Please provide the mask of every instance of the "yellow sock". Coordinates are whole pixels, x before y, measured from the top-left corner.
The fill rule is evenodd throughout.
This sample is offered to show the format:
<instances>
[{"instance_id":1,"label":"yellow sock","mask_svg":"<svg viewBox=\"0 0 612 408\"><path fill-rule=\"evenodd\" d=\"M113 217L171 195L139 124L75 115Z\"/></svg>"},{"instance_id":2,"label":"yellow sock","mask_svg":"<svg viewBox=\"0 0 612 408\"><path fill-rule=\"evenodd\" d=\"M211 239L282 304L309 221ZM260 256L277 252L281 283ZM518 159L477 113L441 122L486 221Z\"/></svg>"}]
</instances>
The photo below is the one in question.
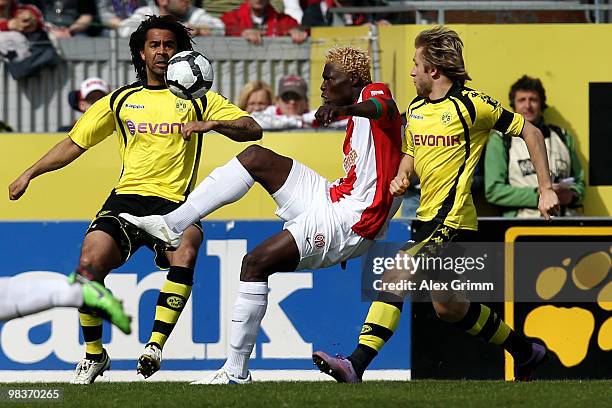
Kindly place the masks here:
<instances>
[{"instance_id":1,"label":"yellow sock","mask_svg":"<svg viewBox=\"0 0 612 408\"><path fill-rule=\"evenodd\" d=\"M378 352L390 338L397 326L400 319L401 310L395 305L379 301L374 301L370 307L369 311L359 337L359 344L370 347Z\"/></svg>"},{"instance_id":2,"label":"yellow sock","mask_svg":"<svg viewBox=\"0 0 612 408\"><path fill-rule=\"evenodd\" d=\"M102 339L102 318L79 309L79 317L84 339L86 343L86 357L89 359L99 361L102 357L103 352Z\"/></svg>"},{"instance_id":3,"label":"yellow sock","mask_svg":"<svg viewBox=\"0 0 612 408\"><path fill-rule=\"evenodd\" d=\"M151 336L148 343L156 343L162 349L173 330L184 307L191 294L193 275L193 268L171 267L166 280L160 292L157 302L155 314L155 320Z\"/></svg>"}]
</instances>

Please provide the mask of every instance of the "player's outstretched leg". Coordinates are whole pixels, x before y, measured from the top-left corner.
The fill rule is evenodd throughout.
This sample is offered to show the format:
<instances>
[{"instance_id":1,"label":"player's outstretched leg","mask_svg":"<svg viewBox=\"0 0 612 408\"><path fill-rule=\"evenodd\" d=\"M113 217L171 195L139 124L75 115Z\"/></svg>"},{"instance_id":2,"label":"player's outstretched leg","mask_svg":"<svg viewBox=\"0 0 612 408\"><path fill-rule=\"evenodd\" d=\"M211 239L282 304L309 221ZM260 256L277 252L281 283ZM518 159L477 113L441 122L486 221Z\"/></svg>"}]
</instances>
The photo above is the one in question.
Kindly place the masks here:
<instances>
[{"instance_id":1,"label":"player's outstretched leg","mask_svg":"<svg viewBox=\"0 0 612 408\"><path fill-rule=\"evenodd\" d=\"M243 258L239 289L232 315L230 343L228 358L224 366L210 377L191 384L245 384L251 382L251 375L248 369L248 362L257 338L262 320L266 312L268 297L268 276L277 271L293 271L297 268L300 258L300 254L294 238L289 231L284 230L265 241Z\"/></svg>"},{"instance_id":2,"label":"player's outstretched leg","mask_svg":"<svg viewBox=\"0 0 612 408\"><path fill-rule=\"evenodd\" d=\"M279 155L272 151L257 145L251 145L226 164L213 170L194 190L180 207L164 216L155 215L142 217L138 217L123 213L119 216L130 224L142 230L155 239L163 242L173 248L177 248L180 243L182 232L188 227L222 206L235 202L244 196L257 180L271 195L279 189L287 179L293 163L292 159Z\"/></svg>"},{"instance_id":3,"label":"player's outstretched leg","mask_svg":"<svg viewBox=\"0 0 612 408\"><path fill-rule=\"evenodd\" d=\"M67 281L58 279L30 279L12 278L0 281L0 321L8 320L29 315L56 307L79 307L86 306L95 310L126 334L131 332L131 319L124 311L121 302L114 297L109 290L98 283L89 280L74 273L69 276Z\"/></svg>"}]
</instances>

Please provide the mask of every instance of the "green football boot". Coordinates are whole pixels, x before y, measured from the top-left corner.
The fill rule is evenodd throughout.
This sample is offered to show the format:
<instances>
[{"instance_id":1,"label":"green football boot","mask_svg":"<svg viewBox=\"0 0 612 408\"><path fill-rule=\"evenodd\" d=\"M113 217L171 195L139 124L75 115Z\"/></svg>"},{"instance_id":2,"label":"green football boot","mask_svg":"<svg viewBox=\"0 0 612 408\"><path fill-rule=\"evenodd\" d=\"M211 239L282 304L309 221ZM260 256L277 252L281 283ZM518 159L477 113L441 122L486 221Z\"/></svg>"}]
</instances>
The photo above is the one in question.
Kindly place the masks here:
<instances>
[{"instance_id":1,"label":"green football boot","mask_svg":"<svg viewBox=\"0 0 612 408\"><path fill-rule=\"evenodd\" d=\"M126 334L131 334L131 317L126 314L121 303L109 290L99 283L88 279L74 272L67 277L70 284L81 284L83 292L83 306L91 308L103 318L109 321Z\"/></svg>"}]
</instances>

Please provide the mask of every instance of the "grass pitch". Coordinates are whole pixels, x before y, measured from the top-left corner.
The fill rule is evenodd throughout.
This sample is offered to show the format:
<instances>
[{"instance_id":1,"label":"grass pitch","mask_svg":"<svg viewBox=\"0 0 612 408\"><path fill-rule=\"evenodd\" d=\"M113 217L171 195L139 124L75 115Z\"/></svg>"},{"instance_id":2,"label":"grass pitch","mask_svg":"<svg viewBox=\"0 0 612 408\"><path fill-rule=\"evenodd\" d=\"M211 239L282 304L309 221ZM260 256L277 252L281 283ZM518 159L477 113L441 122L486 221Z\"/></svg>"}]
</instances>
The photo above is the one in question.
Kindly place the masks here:
<instances>
[{"instance_id":1,"label":"grass pitch","mask_svg":"<svg viewBox=\"0 0 612 408\"><path fill-rule=\"evenodd\" d=\"M368 382L361 384L340 384L329 382L261 382L243 386L192 386L187 383L157 382L117 383L102 383L89 386L74 386L63 383L47 384L0 384L0 407L36 406L93 408L98 407L154 407L175 408L198 407L350 407L366 407L370 408L393 407L499 407L612 407L612 381L538 381L530 383L513 383L498 381L432 381L419 380L407 382ZM33 389L61 389L62 397L58 402L28 400L20 402L7 400L8 389L18 390Z\"/></svg>"}]
</instances>

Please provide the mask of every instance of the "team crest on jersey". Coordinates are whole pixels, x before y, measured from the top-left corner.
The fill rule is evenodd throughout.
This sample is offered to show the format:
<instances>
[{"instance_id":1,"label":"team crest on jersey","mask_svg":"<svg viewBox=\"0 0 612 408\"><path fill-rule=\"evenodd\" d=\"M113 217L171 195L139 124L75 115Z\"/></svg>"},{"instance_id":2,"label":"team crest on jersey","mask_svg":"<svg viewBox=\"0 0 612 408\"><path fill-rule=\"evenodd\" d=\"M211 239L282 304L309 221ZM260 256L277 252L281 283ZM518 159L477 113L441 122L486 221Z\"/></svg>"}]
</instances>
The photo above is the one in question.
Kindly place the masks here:
<instances>
[{"instance_id":1,"label":"team crest on jersey","mask_svg":"<svg viewBox=\"0 0 612 408\"><path fill-rule=\"evenodd\" d=\"M180 113L183 113L187 111L188 107L188 105L186 101L182 99L178 98L177 97L176 104L176 111Z\"/></svg>"},{"instance_id":2,"label":"team crest on jersey","mask_svg":"<svg viewBox=\"0 0 612 408\"><path fill-rule=\"evenodd\" d=\"M445 125L447 125L451 122L452 118L452 117L451 113L447 111L448 112L444 112L441 117L441 123Z\"/></svg>"},{"instance_id":3,"label":"team crest on jersey","mask_svg":"<svg viewBox=\"0 0 612 408\"><path fill-rule=\"evenodd\" d=\"M322 248L325 244L325 238L324 234L320 233L317 233L314 237L314 246L317 248Z\"/></svg>"}]
</instances>

